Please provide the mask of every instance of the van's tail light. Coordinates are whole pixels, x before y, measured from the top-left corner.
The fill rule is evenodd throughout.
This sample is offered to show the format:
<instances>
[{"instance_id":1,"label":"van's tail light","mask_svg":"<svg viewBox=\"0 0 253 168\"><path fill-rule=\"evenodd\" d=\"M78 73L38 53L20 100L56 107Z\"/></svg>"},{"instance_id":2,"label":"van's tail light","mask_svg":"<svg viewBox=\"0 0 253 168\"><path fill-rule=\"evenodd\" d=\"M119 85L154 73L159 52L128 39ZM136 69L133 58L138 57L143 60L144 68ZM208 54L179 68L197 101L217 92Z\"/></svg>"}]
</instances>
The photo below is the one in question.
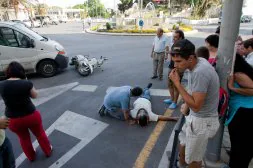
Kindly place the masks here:
<instances>
[{"instance_id":1,"label":"van's tail light","mask_svg":"<svg viewBox=\"0 0 253 168\"><path fill-rule=\"evenodd\" d=\"M59 51L58 54L61 55L65 55L65 51Z\"/></svg>"}]
</instances>

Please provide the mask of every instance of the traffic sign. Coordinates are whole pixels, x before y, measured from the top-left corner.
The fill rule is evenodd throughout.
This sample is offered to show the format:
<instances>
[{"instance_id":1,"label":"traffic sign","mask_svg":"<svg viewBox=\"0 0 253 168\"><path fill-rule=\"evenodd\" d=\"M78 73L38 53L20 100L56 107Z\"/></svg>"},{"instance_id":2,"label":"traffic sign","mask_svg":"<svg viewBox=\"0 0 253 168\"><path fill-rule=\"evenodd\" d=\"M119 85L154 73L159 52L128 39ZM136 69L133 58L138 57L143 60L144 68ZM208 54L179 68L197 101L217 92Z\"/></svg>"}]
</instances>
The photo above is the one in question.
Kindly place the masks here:
<instances>
[{"instance_id":1,"label":"traffic sign","mask_svg":"<svg viewBox=\"0 0 253 168\"><path fill-rule=\"evenodd\" d=\"M139 26L143 27L142 26L144 25L144 21L143 20L139 20Z\"/></svg>"}]
</instances>

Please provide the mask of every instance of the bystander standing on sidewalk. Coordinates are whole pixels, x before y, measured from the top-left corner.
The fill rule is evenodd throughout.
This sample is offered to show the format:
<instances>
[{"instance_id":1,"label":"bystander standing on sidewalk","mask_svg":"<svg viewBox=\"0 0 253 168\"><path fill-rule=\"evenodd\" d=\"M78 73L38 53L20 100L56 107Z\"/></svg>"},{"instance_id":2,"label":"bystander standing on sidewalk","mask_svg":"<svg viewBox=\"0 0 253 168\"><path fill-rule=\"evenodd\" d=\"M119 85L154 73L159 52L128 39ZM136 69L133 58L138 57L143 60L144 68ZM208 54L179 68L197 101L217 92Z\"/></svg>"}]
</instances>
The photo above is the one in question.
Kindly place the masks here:
<instances>
[{"instance_id":1,"label":"bystander standing on sidewalk","mask_svg":"<svg viewBox=\"0 0 253 168\"><path fill-rule=\"evenodd\" d=\"M200 168L202 164L202 160L204 156L209 138L213 137L216 133L219 127L219 121L217 109L219 100L219 79L217 74L212 66L203 58L197 58L195 54L195 46L189 40L185 39L179 41L173 45L171 53L173 60L175 64L175 69L173 69L169 76L178 90L183 99L185 103L190 109L190 114L186 117L186 121L183 127L179 137L180 141L180 148L179 153L180 161L180 165L184 166L188 164L192 168ZM178 72L183 72L187 69L189 69L188 92L187 92L182 84L181 85L180 78Z\"/></svg>"},{"instance_id":2,"label":"bystander standing on sidewalk","mask_svg":"<svg viewBox=\"0 0 253 168\"><path fill-rule=\"evenodd\" d=\"M30 98L37 98L37 92L33 86L33 83L27 80L26 81L25 71L21 64L17 62L11 62L8 67L6 71L6 75L8 79L0 83L0 93L4 101L6 107L5 114L10 120L9 129L13 132L17 134L19 138L21 146L25 154L30 161L34 161L36 158L36 153L32 145L29 130L34 134L38 141L38 142L46 156L49 157L52 152L52 147L44 130L42 124L42 119L39 111L35 107Z\"/></svg>"},{"instance_id":3,"label":"bystander standing on sidewalk","mask_svg":"<svg viewBox=\"0 0 253 168\"><path fill-rule=\"evenodd\" d=\"M231 92L230 94L229 105L229 115L227 120L224 125L228 125L228 127L230 138L231 146L229 166L231 168L248 168L250 162L253 157L253 137L248 135L252 130L251 124L253 116L253 68L237 53L236 57L233 75L229 77L228 86Z\"/></svg>"},{"instance_id":4,"label":"bystander standing on sidewalk","mask_svg":"<svg viewBox=\"0 0 253 168\"><path fill-rule=\"evenodd\" d=\"M151 78L151 79L155 79L159 77L159 80L163 80L163 70L164 60L166 60L168 59L169 49L169 40L167 36L163 34L165 33L164 32L162 28L158 28L157 31L157 35L154 39L153 45L151 53L151 57L153 60L153 75Z\"/></svg>"},{"instance_id":5,"label":"bystander standing on sidewalk","mask_svg":"<svg viewBox=\"0 0 253 168\"><path fill-rule=\"evenodd\" d=\"M245 59L249 65L250 64L253 68L253 38L249 39L243 42L244 52L246 58Z\"/></svg>"},{"instance_id":6,"label":"bystander standing on sidewalk","mask_svg":"<svg viewBox=\"0 0 253 168\"><path fill-rule=\"evenodd\" d=\"M214 66L216 66L217 56L218 50L219 40L219 36L216 34L212 34L214 35L210 35L205 39L206 47L208 48L209 52L209 56L210 56L208 61Z\"/></svg>"},{"instance_id":7,"label":"bystander standing on sidewalk","mask_svg":"<svg viewBox=\"0 0 253 168\"><path fill-rule=\"evenodd\" d=\"M166 99L165 98L164 103L168 104L170 109L175 109L177 106L177 102L179 97L179 93L173 83L172 80L169 79L169 75L170 73L174 68L174 62L170 56L170 61L168 73L168 87L170 94L170 99ZM173 34L173 42L175 43L180 40L185 39L184 32L181 30L176 30ZM184 72L180 72L179 75L180 73L180 79L182 79L184 74Z\"/></svg>"}]
</instances>

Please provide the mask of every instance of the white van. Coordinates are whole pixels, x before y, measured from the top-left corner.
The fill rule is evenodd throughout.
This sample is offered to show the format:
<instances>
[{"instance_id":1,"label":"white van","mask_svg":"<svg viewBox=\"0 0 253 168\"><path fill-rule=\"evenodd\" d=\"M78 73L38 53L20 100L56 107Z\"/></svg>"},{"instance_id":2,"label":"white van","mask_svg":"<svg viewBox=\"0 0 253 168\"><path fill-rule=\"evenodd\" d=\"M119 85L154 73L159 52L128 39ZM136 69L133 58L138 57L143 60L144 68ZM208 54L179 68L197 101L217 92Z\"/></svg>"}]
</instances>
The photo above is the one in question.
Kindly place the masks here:
<instances>
[{"instance_id":1,"label":"white van","mask_svg":"<svg viewBox=\"0 0 253 168\"><path fill-rule=\"evenodd\" d=\"M45 77L50 77L55 75L58 69L62 69L67 68L68 64L68 58L64 49L60 44L55 41L49 39L40 35L33 31L18 23L10 22L0 22L0 76L4 76L4 71L10 62L16 61L22 64L26 71L26 73L38 73Z\"/></svg>"}]
</instances>

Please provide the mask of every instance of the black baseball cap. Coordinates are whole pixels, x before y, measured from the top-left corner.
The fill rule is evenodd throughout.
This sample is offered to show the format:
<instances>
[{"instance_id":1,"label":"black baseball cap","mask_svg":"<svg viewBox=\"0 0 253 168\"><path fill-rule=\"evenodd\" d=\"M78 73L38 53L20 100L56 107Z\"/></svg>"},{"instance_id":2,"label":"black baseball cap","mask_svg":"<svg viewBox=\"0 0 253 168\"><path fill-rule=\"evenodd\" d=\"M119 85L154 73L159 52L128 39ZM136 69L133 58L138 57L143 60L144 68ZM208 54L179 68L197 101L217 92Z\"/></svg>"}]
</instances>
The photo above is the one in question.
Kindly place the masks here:
<instances>
[{"instance_id":1,"label":"black baseball cap","mask_svg":"<svg viewBox=\"0 0 253 168\"><path fill-rule=\"evenodd\" d=\"M195 45L193 43L186 39L181 39L183 40L180 40L175 43L174 44L172 47L171 51L171 55L176 54L180 54L178 55L185 56L194 55L195 53Z\"/></svg>"}]
</instances>

